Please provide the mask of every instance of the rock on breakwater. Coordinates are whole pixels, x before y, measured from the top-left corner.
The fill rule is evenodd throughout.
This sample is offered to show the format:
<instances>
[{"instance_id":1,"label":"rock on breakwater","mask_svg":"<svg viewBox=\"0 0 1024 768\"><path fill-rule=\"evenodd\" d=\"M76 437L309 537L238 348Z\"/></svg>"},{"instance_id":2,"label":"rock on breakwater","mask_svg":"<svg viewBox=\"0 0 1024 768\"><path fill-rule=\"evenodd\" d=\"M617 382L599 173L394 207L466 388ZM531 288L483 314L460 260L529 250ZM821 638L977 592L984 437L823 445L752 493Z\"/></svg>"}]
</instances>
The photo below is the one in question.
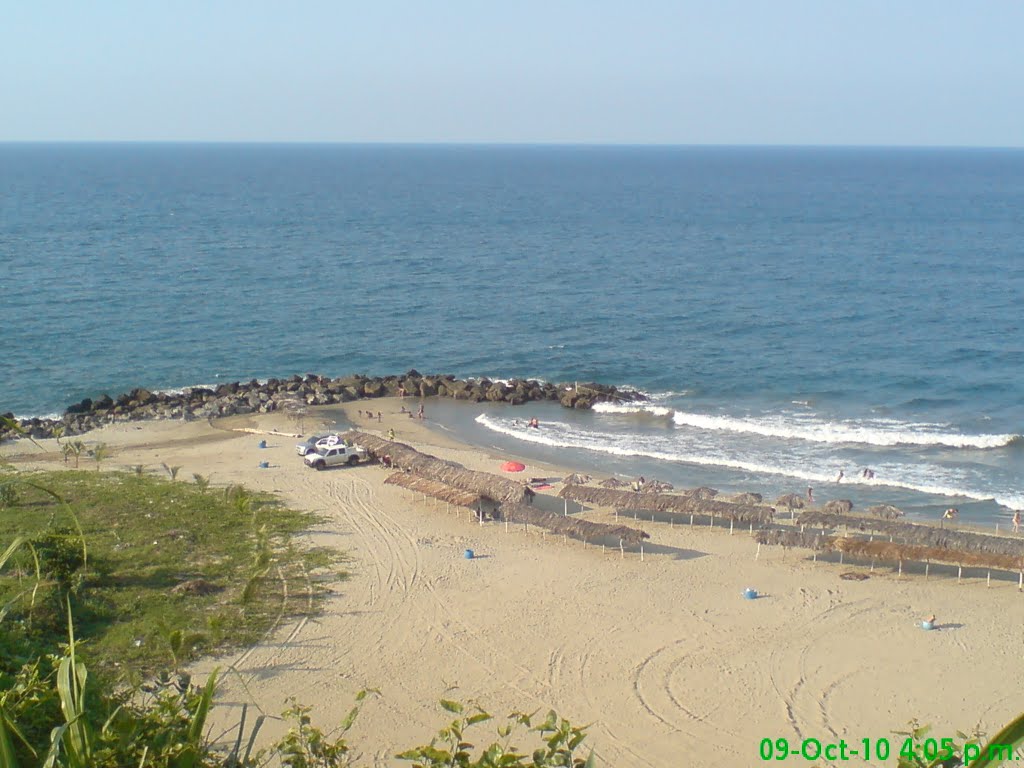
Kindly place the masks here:
<instances>
[{"instance_id":1,"label":"rock on breakwater","mask_svg":"<svg viewBox=\"0 0 1024 768\"><path fill-rule=\"evenodd\" d=\"M152 419L209 419L241 414L262 413L315 405L326 405L388 396L429 397L447 397L474 402L500 402L516 405L538 401L557 401L566 408L588 409L598 402L633 402L647 399L641 393L596 383L555 384L533 380L458 379L453 375L424 375L411 369L406 374L378 377L355 375L333 378L312 374L287 378L225 383L214 388L195 387L176 392L155 392L142 388L135 388L114 398L104 394L95 399L88 398L68 407L61 419L35 418L16 420L11 413L4 414L5 421L0 424L0 440L17 437L20 432L35 439L80 434L108 423Z\"/></svg>"}]
</instances>

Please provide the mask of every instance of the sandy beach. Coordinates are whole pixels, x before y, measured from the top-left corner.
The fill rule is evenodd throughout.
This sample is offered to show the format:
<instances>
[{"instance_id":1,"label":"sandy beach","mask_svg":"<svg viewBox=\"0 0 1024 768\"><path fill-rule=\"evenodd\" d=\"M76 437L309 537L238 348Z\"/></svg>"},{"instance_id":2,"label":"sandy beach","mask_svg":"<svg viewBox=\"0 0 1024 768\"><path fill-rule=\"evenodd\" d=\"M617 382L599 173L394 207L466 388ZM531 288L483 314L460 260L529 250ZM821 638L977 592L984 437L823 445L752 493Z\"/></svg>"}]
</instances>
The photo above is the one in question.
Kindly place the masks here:
<instances>
[{"instance_id":1,"label":"sandy beach","mask_svg":"<svg viewBox=\"0 0 1024 768\"><path fill-rule=\"evenodd\" d=\"M279 413L194 423L157 422L117 424L85 436L85 442L105 441L113 452L105 468L180 466L182 479L201 472L218 485L237 483L277 494L285 504L323 514L325 521L307 540L347 551L351 578L333 585L319 617L282 623L256 647L197 665L197 674L228 666L213 719L215 732L235 721L243 701L268 714L279 714L290 697L314 707L316 721L327 728L343 719L360 688L378 688L351 731L351 740L372 765L401 765L394 752L427 741L446 720L436 702L443 697L477 702L492 713L554 709L577 724L592 723L589 740L603 766L752 766L762 764L757 748L764 737L828 741L890 738L912 718L931 724L936 739L978 726L992 733L1022 711L1024 599L1014 578L993 578L990 588L976 572L958 585L954 570L933 568L929 579L879 565L864 582L839 579L851 566L812 561L807 552L757 549L746 530L629 521L651 534L642 562L638 551L618 552L491 521L481 526L469 513L383 483L389 472L375 464L315 473L302 465L292 437L234 431L295 432L295 423ZM459 444L398 411L417 400L356 401L342 408L361 429L382 434L393 428L397 440L471 468L498 473L505 458ZM46 456L24 441L0 449L20 466L63 464L48 440ZM523 477L559 477L589 468L526 464ZM610 523L611 510L586 510L585 518ZM939 631L921 631L920 618L935 613ZM355 411L372 406L382 421L359 419ZM269 721L263 738L280 734L280 722ZM758 600L741 599L748 585L762 593ZM304 426L312 434L315 415Z\"/></svg>"}]
</instances>

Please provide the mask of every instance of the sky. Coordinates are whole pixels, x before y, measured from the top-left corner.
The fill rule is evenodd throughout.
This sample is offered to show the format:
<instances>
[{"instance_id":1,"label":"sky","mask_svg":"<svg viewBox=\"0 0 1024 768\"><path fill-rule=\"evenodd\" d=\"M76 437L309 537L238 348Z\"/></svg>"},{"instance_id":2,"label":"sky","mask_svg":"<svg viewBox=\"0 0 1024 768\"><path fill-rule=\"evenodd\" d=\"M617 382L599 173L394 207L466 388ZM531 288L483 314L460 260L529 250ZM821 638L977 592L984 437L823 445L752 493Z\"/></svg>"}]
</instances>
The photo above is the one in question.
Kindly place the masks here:
<instances>
[{"instance_id":1,"label":"sky","mask_svg":"<svg viewBox=\"0 0 1024 768\"><path fill-rule=\"evenodd\" d=\"M0 24L0 141L218 141L970 146L1024 147L1024 3L1019 0L834 0L660 0L606 1L336 0L282 2L219 0L6 1Z\"/></svg>"}]
</instances>

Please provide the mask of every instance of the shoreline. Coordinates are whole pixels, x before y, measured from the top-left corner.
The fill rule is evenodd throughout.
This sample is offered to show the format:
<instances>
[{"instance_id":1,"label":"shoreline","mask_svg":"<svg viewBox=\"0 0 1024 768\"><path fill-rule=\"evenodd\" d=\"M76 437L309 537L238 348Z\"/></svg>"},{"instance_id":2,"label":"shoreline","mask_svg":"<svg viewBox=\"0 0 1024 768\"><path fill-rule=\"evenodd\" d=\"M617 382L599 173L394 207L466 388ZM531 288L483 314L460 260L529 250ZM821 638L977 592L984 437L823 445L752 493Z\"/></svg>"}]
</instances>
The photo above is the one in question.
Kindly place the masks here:
<instances>
[{"instance_id":1,"label":"shoreline","mask_svg":"<svg viewBox=\"0 0 1024 768\"><path fill-rule=\"evenodd\" d=\"M460 379L450 374L422 374L412 369L405 374L372 377L356 374L333 378L319 374L228 382L213 387L201 385L179 389L150 390L138 387L114 397L104 393L95 400L88 397L67 407L63 413L43 416L18 417L11 412L0 413L0 442L18 435L19 431L34 439L62 436L78 435L107 424L134 421L180 419L189 420L288 411L296 419L310 407L407 395L420 398L449 397L476 402L504 402L514 405L537 401L555 401L568 408L588 409L598 402L631 402L645 400L645 396L634 390L596 383L554 383L533 379L492 379L488 378Z\"/></svg>"},{"instance_id":2,"label":"shoreline","mask_svg":"<svg viewBox=\"0 0 1024 768\"><path fill-rule=\"evenodd\" d=\"M338 547L350 555L352 578L332 586L317 617L282 622L264 642L226 658L204 660L193 667L197 676L229 666L211 718L215 733L236 721L242 701L271 716L282 711L289 696L314 705L313 719L327 728L343 719L360 688L380 688L383 695L367 704L352 731L352 741L376 765L403 765L389 757L397 748L427 741L446 719L435 702L442 697L478 701L492 713L551 708L576 723L594 722L589 739L604 766L670 766L685 747L690 765L754 764L760 738L879 738L917 718L943 737L980 723L992 733L1017 714L1024 675L1014 660L1024 607L1016 582L971 575L958 585L955 574L934 567L930 579L915 571L813 561L805 550L758 549L746 531L628 520L652 535L643 562L635 551L621 552L489 522L481 526L472 515L383 482L389 473L375 464L315 472L301 465L291 437L274 437L260 450L256 434L232 429L290 432L289 419L281 413L188 423L161 421L116 424L92 434L112 448L106 467L181 465L183 478L199 471L219 486L236 483L275 493L285 504L323 514L326 521L304 537L310 544ZM400 399L379 399L373 404L382 421L351 419L356 428L383 434L394 428L397 441L477 470L498 473L505 459L456 440L400 413ZM311 411L306 434L338 411L353 415L366 404L355 402ZM20 454L16 465L64 465L51 440L46 455ZM574 468L528 461L524 476L560 476ZM614 522L610 509L583 512L584 520ZM918 621L937 613L940 631L922 632ZM260 741L279 735L280 722L268 720ZM839 579L849 569L869 575L864 582ZM758 589L760 600L741 599L746 587ZM463 550L472 548L480 557L466 561Z\"/></svg>"}]
</instances>

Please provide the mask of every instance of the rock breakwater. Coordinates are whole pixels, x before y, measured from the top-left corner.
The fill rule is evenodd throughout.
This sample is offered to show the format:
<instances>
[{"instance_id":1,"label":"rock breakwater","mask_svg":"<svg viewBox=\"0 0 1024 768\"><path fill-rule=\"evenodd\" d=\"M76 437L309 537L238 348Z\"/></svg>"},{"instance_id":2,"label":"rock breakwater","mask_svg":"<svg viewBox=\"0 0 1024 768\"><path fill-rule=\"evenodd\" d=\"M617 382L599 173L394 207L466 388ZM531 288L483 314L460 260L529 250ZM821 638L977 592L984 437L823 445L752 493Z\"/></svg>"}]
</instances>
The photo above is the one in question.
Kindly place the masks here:
<instances>
[{"instance_id":1,"label":"rock breakwater","mask_svg":"<svg viewBox=\"0 0 1024 768\"><path fill-rule=\"evenodd\" d=\"M37 439L80 434L108 423L154 419L210 419L234 415L288 410L300 414L305 406L327 405L388 396L403 396L415 398L447 397L474 402L500 402L516 405L539 401L556 401L566 408L588 409L598 402L631 402L647 399L640 393L595 383L555 384L533 380L459 379L452 375L425 375L411 369L407 374L381 377L358 375L334 378L311 374L287 378L225 383L214 388L195 387L176 392L153 392L139 387L114 398L105 394L95 399L88 398L68 408L60 419L38 418L15 420L13 414L4 414L5 421L0 424L0 441L21 434Z\"/></svg>"}]
</instances>

